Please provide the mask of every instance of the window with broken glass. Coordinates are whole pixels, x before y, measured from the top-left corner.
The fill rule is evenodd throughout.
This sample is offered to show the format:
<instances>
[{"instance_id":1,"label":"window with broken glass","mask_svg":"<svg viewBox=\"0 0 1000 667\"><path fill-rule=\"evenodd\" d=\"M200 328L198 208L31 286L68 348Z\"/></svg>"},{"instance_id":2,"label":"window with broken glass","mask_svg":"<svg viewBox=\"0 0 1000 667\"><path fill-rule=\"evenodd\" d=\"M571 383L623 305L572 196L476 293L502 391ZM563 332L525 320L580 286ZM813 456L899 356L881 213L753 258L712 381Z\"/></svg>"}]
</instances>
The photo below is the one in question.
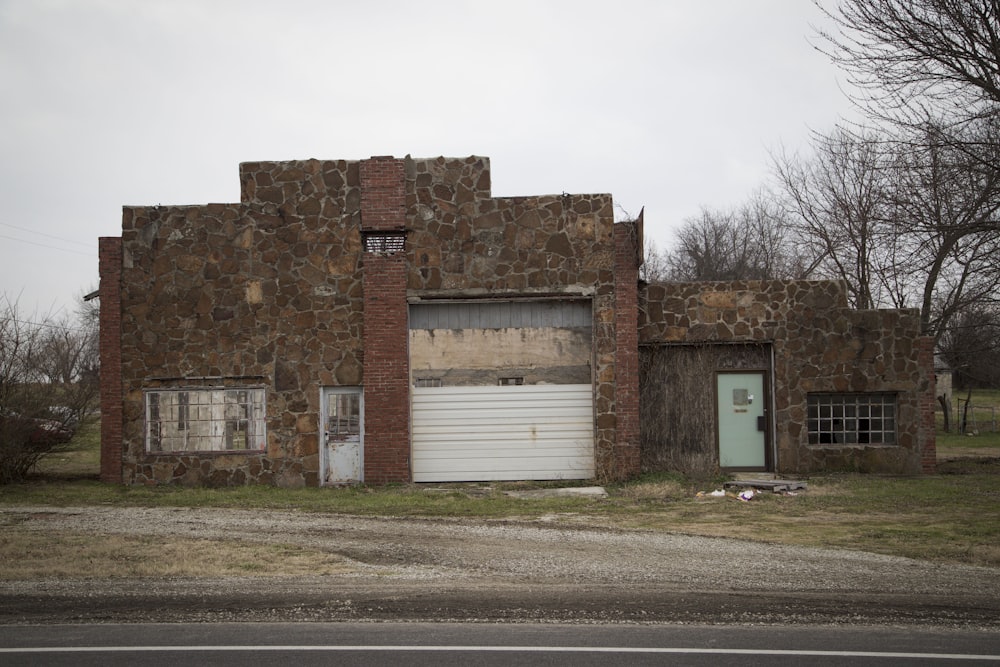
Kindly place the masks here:
<instances>
[{"instance_id":1,"label":"window with broken glass","mask_svg":"<svg viewBox=\"0 0 1000 667\"><path fill-rule=\"evenodd\" d=\"M342 439L346 437L359 435L361 431L361 414L360 405L361 397L360 393L350 392L337 392L328 396L327 402L326 429L327 435L335 439Z\"/></svg>"},{"instance_id":2,"label":"window with broken glass","mask_svg":"<svg viewBox=\"0 0 1000 667\"><path fill-rule=\"evenodd\" d=\"M266 441L265 414L265 390L261 388L197 389L160 389L145 391L146 450L150 452L188 452L264 450Z\"/></svg>"},{"instance_id":3,"label":"window with broken glass","mask_svg":"<svg viewBox=\"0 0 1000 667\"><path fill-rule=\"evenodd\" d=\"M808 399L808 443L814 445L839 444L847 445L868 444L892 445L896 443L896 395L888 393L846 393L842 394L809 394Z\"/></svg>"}]
</instances>

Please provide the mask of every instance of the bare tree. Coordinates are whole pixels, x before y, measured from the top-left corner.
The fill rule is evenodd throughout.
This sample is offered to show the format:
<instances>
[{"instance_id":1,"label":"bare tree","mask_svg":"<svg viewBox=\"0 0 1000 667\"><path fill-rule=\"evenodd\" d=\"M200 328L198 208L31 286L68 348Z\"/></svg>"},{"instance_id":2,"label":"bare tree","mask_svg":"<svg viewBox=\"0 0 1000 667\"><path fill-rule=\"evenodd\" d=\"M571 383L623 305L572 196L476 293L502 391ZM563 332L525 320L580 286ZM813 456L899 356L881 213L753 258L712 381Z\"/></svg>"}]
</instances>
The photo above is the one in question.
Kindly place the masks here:
<instances>
[{"instance_id":1,"label":"bare tree","mask_svg":"<svg viewBox=\"0 0 1000 667\"><path fill-rule=\"evenodd\" d=\"M647 237L645 240L645 246L643 256L644 260L640 270L640 275L641 279L647 282L659 282L665 280L667 275L666 253L661 251L653 239Z\"/></svg>"},{"instance_id":2,"label":"bare tree","mask_svg":"<svg viewBox=\"0 0 1000 667\"><path fill-rule=\"evenodd\" d=\"M752 257L752 275L759 279L791 279L804 277L804 264L805 257L792 237L789 218L777 195L769 190L759 189L738 210L737 216L744 233L744 239Z\"/></svg>"},{"instance_id":3,"label":"bare tree","mask_svg":"<svg viewBox=\"0 0 1000 667\"><path fill-rule=\"evenodd\" d=\"M703 208L699 216L687 219L676 233L676 243L665 253L666 279L678 281L707 281L730 280L735 278L743 259L740 255L742 251L738 241L735 221L731 213L714 211Z\"/></svg>"},{"instance_id":4,"label":"bare tree","mask_svg":"<svg viewBox=\"0 0 1000 667\"><path fill-rule=\"evenodd\" d=\"M985 388L1000 386L1000 308L994 306L976 306L965 309L950 320L939 341L939 346L942 354L952 370L955 387L965 389Z\"/></svg>"},{"instance_id":5,"label":"bare tree","mask_svg":"<svg viewBox=\"0 0 1000 667\"><path fill-rule=\"evenodd\" d=\"M780 155L775 161L775 170L787 197L795 231L812 258L809 274L846 281L852 305L859 308L887 307L919 307L924 333L938 337L951 317L962 309L990 298L1000 287L997 265L1000 249L1000 174L944 138L934 125L900 135L840 130L816 138L814 155L808 159Z\"/></svg>"},{"instance_id":6,"label":"bare tree","mask_svg":"<svg viewBox=\"0 0 1000 667\"><path fill-rule=\"evenodd\" d=\"M914 290L912 306L920 307L924 332L940 337L951 318L963 310L988 304L1000 289L1000 214L1000 172L970 154L937 127L930 125L913 132L914 137L898 149L890 185L893 191L893 219L897 227L904 226L897 238L905 240L906 255L898 265L897 275ZM905 288L901 285L899 293L902 302ZM966 133L975 127L969 124Z\"/></svg>"},{"instance_id":7,"label":"bare tree","mask_svg":"<svg viewBox=\"0 0 1000 667\"><path fill-rule=\"evenodd\" d=\"M69 441L77 424L94 407L99 391L96 362L96 328L74 326L65 320L21 314L16 300L0 294L0 484L23 479L39 459Z\"/></svg>"},{"instance_id":8,"label":"bare tree","mask_svg":"<svg viewBox=\"0 0 1000 667\"><path fill-rule=\"evenodd\" d=\"M965 118L995 115L1000 104L1000 4L995 0L839 0L833 9L825 9L829 2L814 0L821 11L835 23L836 31L820 32L828 47L826 51L867 97L864 102L879 115L894 112L923 120L930 116Z\"/></svg>"},{"instance_id":9,"label":"bare tree","mask_svg":"<svg viewBox=\"0 0 1000 667\"><path fill-rule=\"evenodd\" d=\"M856 308L869 309L885 303L880 288L884 281L882 277L895 252L891 245L895 238L885 226L890 206L890 197L885 180L886 157L882 141L872 133L858 134L838 128L831 135L816 135L813 157L807 158L781 153L774 157L773 168L786 197L791 226L809 260L803 271L804 277L842 280L847 284L850 303Z\"/></svg>"},{"instance_id":10,"label":"bare tree","mask_svg":"<svg viewBox=\"0 0 1000 667\"><path fill-rule=\"evenodd\" d=\"M676 233L676 243L663 255L664 279L675 281L718 281L764 279L793 277L799 264L796 254L786 239L786 227L781 210L766 193L759 192L740 208L729 211L714 211L703 207L699 216L687 219Z\"/></svg>"}]
</instances>

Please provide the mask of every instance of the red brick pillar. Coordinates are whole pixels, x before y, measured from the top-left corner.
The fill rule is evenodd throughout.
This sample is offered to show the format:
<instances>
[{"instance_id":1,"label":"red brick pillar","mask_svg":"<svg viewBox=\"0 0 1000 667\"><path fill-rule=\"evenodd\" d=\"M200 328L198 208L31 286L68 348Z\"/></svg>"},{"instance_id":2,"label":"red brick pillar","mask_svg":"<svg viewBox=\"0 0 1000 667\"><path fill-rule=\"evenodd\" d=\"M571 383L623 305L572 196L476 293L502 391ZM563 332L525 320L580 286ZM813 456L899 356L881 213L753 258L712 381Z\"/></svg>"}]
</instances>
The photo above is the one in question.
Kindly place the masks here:
<instances>
[{"instance_id":1,"label":"red brick pillar","mask_svg":"<svg viewBox=\"0 0 1000 667\"><path fill-rule=\"evenodd\" d=\"M99 297L100 301L99 322L101 440L101 482L122 483L123 393L121 347L121 295L122 239L118 237L100 237L99 242Z\"/></svg>"},{"instance_id":2,"label":"red brick pillar","mask_svg":"<svg viewBox=\"0 0 1000 667\"><path fill-rule=\"evenodd\" d=\"M374 157L360 163L361 197L361 229L365 244L363 260L364 327L363 341L364 349L363 379L365 407L364 424L364 478L367 483L410 482L410 404L408 354L408 309L406 297L407 267L405 248L405 173L403 160L390 157Z\"/></svg>"},{"instance_id":3,"label":"red brick pillar","mask_svg":"<svg viewBox=\"0 0 1000 667\"><path fill-rule=\"evenodd\" d=\"M615 251L615 335L616 339L615 366L615 386L616 439L613 476L620 480L637 475L640 469L639 424L638 306L638 269L641 262L643 221L641 213L639 219L635 222L615 224L614 229Z\"/></svg>"},{"instance_id":4,"label":"red brick pillar","mask_svg":"<svg viewBox=\"0 0 1000 667\"><path fill-rule=\"evenodd\" d=\"M919 435L922 461L922 469L924 473L932 474L936 472L936 425L935 420L936 398L936 379L934 371L934 339L930 337L922 337L918 342L919 363L927 379L927 388L919 397L921 421L920 436Z\"/></svg>"}]
</instances>

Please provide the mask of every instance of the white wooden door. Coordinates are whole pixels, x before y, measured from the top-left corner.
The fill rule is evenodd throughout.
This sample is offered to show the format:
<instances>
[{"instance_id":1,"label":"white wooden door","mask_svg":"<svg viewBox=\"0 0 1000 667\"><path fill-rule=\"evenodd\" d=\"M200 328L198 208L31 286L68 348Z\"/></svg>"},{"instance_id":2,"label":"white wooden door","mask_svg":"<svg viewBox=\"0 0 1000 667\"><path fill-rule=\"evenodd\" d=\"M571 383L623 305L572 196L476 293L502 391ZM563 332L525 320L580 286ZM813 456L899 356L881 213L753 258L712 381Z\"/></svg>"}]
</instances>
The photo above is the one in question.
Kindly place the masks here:
<instances>
[{"instance_id":1,"label":"white wooden door","mask_svg":"<svg viewBox=\"0 0 1000 667\"><path fill-rule=\"evenodd\" d=\"M321 485L339 485L355 483L363 481L363 395L360 388L325 388L322 392L322 418Z\"/></svg>"}]
</instances>

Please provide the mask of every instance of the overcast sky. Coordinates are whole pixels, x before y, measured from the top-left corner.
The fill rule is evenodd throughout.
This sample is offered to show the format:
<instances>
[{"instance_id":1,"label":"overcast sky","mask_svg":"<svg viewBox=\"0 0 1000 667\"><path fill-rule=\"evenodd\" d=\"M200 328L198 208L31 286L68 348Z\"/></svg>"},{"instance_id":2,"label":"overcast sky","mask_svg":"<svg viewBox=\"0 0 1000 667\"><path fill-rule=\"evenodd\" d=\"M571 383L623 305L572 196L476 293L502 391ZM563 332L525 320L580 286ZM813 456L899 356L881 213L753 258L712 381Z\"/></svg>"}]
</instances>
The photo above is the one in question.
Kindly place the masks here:
<instances>
[{"instance_id":1,"label":"overcast sky","mask_svg":"<svg viewBox=\"0 0 1000 667\"><path fill-rule=\"evenodd\" d=\"M491 158L494 196L610 192L622 214L646 209L646 232L661 248L670 245L672 230L702 207L736 206L767 179L769 150L805 145L810 129L827 130L850 109L840 88L841 74L812 46L821 16L809 0L421 1L353 0L0 0L0 292L18 301L21 314L73 313L75 299L98 284L97 237L120 235L122 205L189 204L239 201L238 163L251 160L361 159L376 155L425 157L483 155Z\"/></svg>"}]
</instances>

